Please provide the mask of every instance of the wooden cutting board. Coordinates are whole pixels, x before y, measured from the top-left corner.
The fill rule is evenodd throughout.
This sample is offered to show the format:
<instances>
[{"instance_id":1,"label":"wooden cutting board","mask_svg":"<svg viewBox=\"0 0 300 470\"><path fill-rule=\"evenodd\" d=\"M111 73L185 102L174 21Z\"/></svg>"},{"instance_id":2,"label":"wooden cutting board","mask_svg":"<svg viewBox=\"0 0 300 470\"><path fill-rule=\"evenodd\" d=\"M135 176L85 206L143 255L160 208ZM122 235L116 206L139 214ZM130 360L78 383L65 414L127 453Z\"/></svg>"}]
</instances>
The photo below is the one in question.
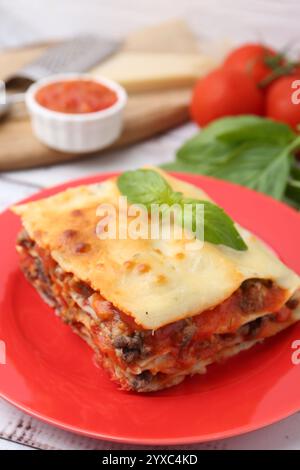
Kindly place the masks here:
<instances>
[{"instance_id":1,"label":"wooden cutting board","mask_svg":"<svg viewBox=\"0 0 300 470\"><path fill-rule=\"evenodd\" d=\"M111 148L119 148L151 137L183 123L188 119L188 108L191 92L191 88L180 88L176 89L130 94L125 114L124 130L120 138ZM54 164L78 158L85 158L85 155L78 155L61 153L48 148L39 142L33 135L28 117L23 106L17 106L9 115L0 121L0 171L15 170L25 168ZM194 53L197 49L197 43L193 35L182 21L174 21L133 34L125 41L123 49L131 51L164 52ZM4 79L23 65L35 59L46 49L46 44L17 50L11 50L0 55L0 78Z\"/></svg>"}]
</instances>

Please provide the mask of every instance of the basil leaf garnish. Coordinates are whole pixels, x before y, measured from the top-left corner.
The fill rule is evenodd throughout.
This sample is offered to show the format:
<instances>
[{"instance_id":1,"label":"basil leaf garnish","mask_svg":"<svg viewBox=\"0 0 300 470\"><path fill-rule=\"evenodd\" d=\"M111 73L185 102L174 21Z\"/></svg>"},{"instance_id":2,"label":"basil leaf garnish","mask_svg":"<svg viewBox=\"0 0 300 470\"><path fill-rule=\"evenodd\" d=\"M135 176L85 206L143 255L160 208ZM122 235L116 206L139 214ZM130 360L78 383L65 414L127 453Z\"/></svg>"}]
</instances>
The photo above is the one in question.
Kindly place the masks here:
<instances>
[{"instance_id":1,"label":"basil leaf garnish","mask_svg":"<svg viewBox=\"0 0 300 470\"><path fill-rule=\"evenodd\" d=\"M186 204L192 204L191 217L189 221L183 220L176 220L176 222L195 232L196 220L196 204L203 204L204 208L204 240L213 244L221 244L240 251L246 250L247 246L235 226L231 218L219 207L209 201L185 198L181 193L175 192L164 178L156 171L144 169L124 172L118 179L117 184L119 189L122 194L128 198L129 202L136 204L143 204L149 212L152 204L167 205L179 204L183 206Z\"/></svg>"}]
</instances>

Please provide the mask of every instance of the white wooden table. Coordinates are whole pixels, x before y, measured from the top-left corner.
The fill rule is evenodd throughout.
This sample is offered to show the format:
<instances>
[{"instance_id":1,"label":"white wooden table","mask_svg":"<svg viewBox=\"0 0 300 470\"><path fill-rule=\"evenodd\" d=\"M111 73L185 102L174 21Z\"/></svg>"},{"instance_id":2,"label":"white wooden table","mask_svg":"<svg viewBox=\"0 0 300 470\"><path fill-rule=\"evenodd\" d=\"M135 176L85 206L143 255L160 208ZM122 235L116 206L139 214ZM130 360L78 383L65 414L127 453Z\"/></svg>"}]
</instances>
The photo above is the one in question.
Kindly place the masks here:
<instances>
[{"instance_id":1,"label":"white wooden table","mask_svg":"<svg viewBox=\"0 0 300 470\"><path fill-rule=\"evenodd\" d=\"M20 44L36 40L62 36L88 30L105 34L109 37L120 38L130 30L180 15L185 18L200 38L230 37L238 41L256 38L265 40L276 46L282 46L297 39L300 45L299 23L300 5L299 0L254 0L250 3L246 0L172 0L172 12L169 0L111 0L104 3L97 0L45 0L39 3L32 0L0 0L0 47ZM167 134L118 152L103 154L98 157L85 159L79 162L65 164L46 168L4 173L0 174L0 211L22 198L32 194L42 188L60 183L67 180L97 173L134 168L147 164L159 164L172 160L175 151L184 139L192 135L195 130L193 125L189 124ZM46 449L116 449L137 448L137 446L126 446L85 438L54 428L24 414L0 399L0 449L28 449L32 447ZM267 428L245 435L220 441L184 447L191 449L300 449L300 412L290 418ZM22 33L22 24L28 25L26 34ZM13 27L16 17L21 27Z\"/></svg>"}]
</instances>

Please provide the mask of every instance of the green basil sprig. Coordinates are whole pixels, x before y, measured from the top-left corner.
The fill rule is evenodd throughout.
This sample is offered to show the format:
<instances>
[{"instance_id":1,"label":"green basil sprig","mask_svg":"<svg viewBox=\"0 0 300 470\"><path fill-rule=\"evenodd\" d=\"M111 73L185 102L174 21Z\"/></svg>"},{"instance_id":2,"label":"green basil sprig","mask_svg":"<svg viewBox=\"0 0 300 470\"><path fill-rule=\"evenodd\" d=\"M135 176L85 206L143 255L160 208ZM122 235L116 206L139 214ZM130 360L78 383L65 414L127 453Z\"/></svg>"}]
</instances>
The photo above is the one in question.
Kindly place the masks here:
<instances>
[{"instance_id":1,"label":"green basil sprig","mask_svg":"<svg viewBox=\"0 0 300 470\"><path fill-rule=\"evenodd\" d=\"M171 170L203 174L230 181L267 194L279 200L284 200L296 207L300 207L300 197L297 186L300 179L300 173L292 174L292 168L296 167L295 162L294 152L300 145L300 136L294 133L288 125L269 119L247 115L243 116L221 118L206 127L193 138L189 140L178 150L175 163L164 165L164 168Z\"/></svg>"},{"instance_id":2,"label":"green basil sprig","mask_svg":"<svg viewBox=\"0 0 300 470\"><path fill-rule=\"evenodd\" d=\"M186 204L192 204L191 216L190 220L182 219L176 221L195 232L196 220L196 210L197 204L203 204L204 212L204 240L214 244L220 244L228 246L236 250L242 251L247 250L247 246L235 226L231 218L219 207L209 201L185 198L182 193L175 192L164 178L156 171L145 169L125 172L118 178L117 183L119 189L122 194L127 197L130 203L135 204L143 204L149 212L152 204L167 205L171 207L174 204L179 204L183 206Z\"/></svg>"}]
</instances>

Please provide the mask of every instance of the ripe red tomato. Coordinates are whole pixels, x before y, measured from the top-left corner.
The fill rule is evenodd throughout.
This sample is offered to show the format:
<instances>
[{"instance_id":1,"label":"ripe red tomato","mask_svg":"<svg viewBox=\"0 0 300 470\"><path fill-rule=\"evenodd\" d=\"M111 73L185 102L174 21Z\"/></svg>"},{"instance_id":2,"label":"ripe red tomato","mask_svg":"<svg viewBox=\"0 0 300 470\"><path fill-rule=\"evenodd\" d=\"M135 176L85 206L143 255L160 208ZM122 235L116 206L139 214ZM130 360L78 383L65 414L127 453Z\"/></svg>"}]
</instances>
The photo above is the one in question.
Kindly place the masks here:
<instances>
[{"instance_id":1,"label":"ripe red tomato","mask_svg":"<svg viewBox=\"0 0 300 470\"><path fill-rule=\"evenodd\" d=\"M223 68L219 68L210 73L196 83L193 94L190 108L191 118L201 126L205 125L217 118L230 115L249 114L263 115L264 103L263 93L255 84L252 79L243 72Z\"/></svg>"},{"instance_id":2,"label":"ripe red tomato","mask_svg":"<svg viewBox=\"0 0 300 470\"><path fill-rule=\"evenodd\" d=\"M243 72L252 77L255 83L257 84L262 80L268 76L272 71L272 70L265 62L266 57L273 57L277 54L276 51L263 45L259 44L246 44L232 51L227 57L224 63L224 67Z\"/></svg>"},{"instance_id":3,"label":"ripe red tomato","mask_svg":"<svg viewBox=\"0 0 300 470\"><path fill-rule=\"evenodd\" d=\"M270 85L266 95L266 116L289 124L293 129L300 131L296 128L300 123L300 74L297 75L285 76L278 79ZM299 81L298 85L295 81Z\"/></svg>"}]
</instances>

